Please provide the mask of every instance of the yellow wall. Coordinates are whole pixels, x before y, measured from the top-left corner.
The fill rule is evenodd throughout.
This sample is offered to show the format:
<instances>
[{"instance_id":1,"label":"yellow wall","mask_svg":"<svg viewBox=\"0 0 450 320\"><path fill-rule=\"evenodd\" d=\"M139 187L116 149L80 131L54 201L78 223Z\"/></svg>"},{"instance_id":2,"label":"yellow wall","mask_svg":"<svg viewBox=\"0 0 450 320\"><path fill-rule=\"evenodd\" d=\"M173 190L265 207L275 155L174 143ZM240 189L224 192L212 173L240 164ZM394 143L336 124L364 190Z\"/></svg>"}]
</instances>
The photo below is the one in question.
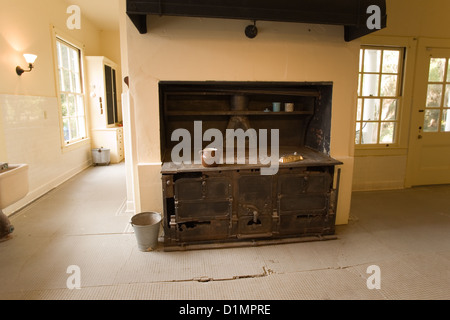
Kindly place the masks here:
<instances>
[{"instance_id":1,"label":"yellow wall","mask_svg":"<svg viewBox=\"0 0 450 320\"><path fill-rule=\"evenodd\" d=\"M387 4L388 23L386 28L377 32L376 35L383 36L423 37L442 38L450 38L450 20L447 18L450 11L450 1L446 0L386 0Z\"/></svg>"},{"instance_id":2,"label":"yellow wall","mask_svg":"<svg viewBox=\"0 0 450 320\"><path fill-rule=\"evenodd\" d=\"M351 188L353 169L353 157L354 123L359 45L357 41L346 43L343 36L343 27L269 22L258 22L259 35L254 39L247 39L244 34L244 29L249 21L152 16L148 18L148 34L140 35L131 22L127 19L127 48L130 83L130 93L133 101L134 137L136 141L137 157L135 165L139 179L138 190L141 201L136 205L142 211L162 211L162 196L160 175L159 118L158 81L163 80L183 80L202 81L209 80L232 81L333 81L333 92L331 147L331 156L344 161L337 219L338 223L347 223L350 206Z\"/></svg>"}]
</instances>

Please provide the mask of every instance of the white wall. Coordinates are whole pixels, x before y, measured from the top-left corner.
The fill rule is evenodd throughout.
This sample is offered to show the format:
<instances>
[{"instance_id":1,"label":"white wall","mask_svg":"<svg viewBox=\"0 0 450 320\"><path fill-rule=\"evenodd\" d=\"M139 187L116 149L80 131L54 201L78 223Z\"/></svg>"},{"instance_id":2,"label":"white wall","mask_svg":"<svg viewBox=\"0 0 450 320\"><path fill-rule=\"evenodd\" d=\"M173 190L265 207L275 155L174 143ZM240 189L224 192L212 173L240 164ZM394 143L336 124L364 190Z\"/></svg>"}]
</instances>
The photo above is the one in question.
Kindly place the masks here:
<instances>
[{"instance_id":1,"label":"white wall","mask_svg":"<svg viewBox=\"0 0 450 320\"><path fill-rule=\"evenodd\" d=\"M3 120L3 126L7 155L10 163L25 163L29 165L29 194L23 199L4 210L4 214L9 214L26 204L42 195L85 168L90 164L89 145L65 153L61 153L61 145L57 97L49 97L22 95L9 95L1 94L0 99L0 104Z\"/></svg>"},{"instance_id":2,"label":"white wall","mask_svg":"<svg viewBox=\"0 0 450 320\"><path fill-rule=\"evenodd\" d=\"M244 29L249 21L152 16L148 21L148 33L143 35L139 33L129 19L126 20L128 64L133 115L133 138L136 142L137 157L135 167L138 173L138 188L137 192L141 199L137 205L138 210L162 211L162 198L160 168L158 81L163 80L182 80L203 81L208 80L231 81L333 81L333 94L331 142L331 156L344 162L342 176L337 220L338 224L347 223L350 205L353 168L354 117L356 106L357 73L359 50L359 41L345 43L343 35L343 27L269 22L258 22L259 35L254 39L247 39L244 34Z\"/></svg>"},{"instance_id":3,"label":"white wall","mask_svg":"<svg viewBox=\"0 0 450 320\"><path fill-rule=\"evenodd\" d=\"M66 26L68 2L58 0L18 0L12 1L0 0L0 71L1 76L0 87L0 161L12 163L29 163L29 179L30 191L27 197L3 211L9 215L17 209L33 200L88 166L91 158L89 141L67 152L63 152L61 148L60 130L53 55L51 25L55 26L69 37L85 45L85 55L98 55L102 53L100 46L100 33L94 25L82 17L81 30L69 30ZM19 77L15 72L16 65L27 67L22 53L35 53L38 57L33 70Z\"/></svg>"}]
</instances>

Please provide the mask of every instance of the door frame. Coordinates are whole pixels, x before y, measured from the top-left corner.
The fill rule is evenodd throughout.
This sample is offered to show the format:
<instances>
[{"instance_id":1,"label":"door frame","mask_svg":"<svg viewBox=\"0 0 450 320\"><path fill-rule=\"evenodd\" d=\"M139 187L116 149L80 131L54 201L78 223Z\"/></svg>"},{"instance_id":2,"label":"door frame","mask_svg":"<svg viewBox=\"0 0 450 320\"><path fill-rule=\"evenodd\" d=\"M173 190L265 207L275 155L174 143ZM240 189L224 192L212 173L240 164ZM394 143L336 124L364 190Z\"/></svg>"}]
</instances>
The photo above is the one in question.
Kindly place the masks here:
<instances>
[{"instance_id":1,"label":"door frame","mask_svg":"<svg viewBox=\"0 0 450 320\"><path fill-rule=\"evenodd\" d=\"M416 160L420 155L420 143L418 137L421 132L419 131L419 127L423 126L423 112L418 111L425 109L424 101L418 101L423 99L423 93L426 88L429 68L429 64L423 62L427 61L430 53L428 48L439 49L445 49L450 51L450 40L446 39L426 38L419 38L417 48L417 55L414 74L414 79L412 99L409 139L405 183L406 188L420 184L414 184L414 176L416 168Z\"/></svg>"}]
</instances>

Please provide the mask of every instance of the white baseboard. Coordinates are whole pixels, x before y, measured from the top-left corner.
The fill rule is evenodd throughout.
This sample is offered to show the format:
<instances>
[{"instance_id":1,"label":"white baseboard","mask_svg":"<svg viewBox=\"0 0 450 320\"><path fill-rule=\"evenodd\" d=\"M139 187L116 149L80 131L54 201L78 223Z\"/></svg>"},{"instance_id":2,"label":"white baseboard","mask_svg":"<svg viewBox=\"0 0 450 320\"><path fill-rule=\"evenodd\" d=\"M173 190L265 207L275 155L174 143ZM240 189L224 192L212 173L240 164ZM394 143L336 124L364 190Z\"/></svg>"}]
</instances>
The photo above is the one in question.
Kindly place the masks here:
<instances>
[{"instance_id":1,"label":"white baseboard","mask_svg":"<svg viewBox=\"0 0 450 320\"><path fill-rule=\"evenodd\" d=\"M86 169L92 165L92 160L88 160L74 168L64 173L35 189L30 191L25 197L18 201L14 204L4 209L3 208L3 213L8 216L10 216L22 209L44 195L50 191Z\"/></svg>"},{"instance_id":2,"label":"white baseboard","mask_svg":"<svg viewBox=\"0 0 450 320\"><path fill-rule=\"evenodd\" d=\"M135 211L135 205L134 201L130 201L128 200L126 204L126 213L135 213L136 209Z\"/></svg>"}]
</instances>

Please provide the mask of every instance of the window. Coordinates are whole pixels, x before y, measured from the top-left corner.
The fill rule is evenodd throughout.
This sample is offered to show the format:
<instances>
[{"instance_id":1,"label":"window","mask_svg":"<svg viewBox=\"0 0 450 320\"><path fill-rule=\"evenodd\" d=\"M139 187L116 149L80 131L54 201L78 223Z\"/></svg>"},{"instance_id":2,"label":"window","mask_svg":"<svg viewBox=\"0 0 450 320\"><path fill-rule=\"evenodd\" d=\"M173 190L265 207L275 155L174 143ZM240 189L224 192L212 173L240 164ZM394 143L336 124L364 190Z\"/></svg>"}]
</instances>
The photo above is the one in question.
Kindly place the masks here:
<instances>
[{"instance_id":1,"label":"window","mask_svg":"<svg viewBox=\"0 0 450 320\"><path fill-rule=\"evenodd\" d=\"M428 78L426 103L425 104L426 108L424 116L424 121L423 132L450 132L450 71L449 59L443 58L431 58L430 61Z\"/></svg>"},{"instance_id":2,"label":"window","mask_svg":"<svg viewBox=\"0 0 450 320\"><path fill-rule=\"evenodd\" d=\"M397 143L397 133L399 126L399 122L403 57L403 48L363 46L360 50L359 79L355 143L358 145L375 145L380 144L387 145Z\"/></svg>"},{"instance_id":3,"label":"window","mask_svg":"<svg viewBox=\"0 0 450 320\"><path fill-rule=\"evenodd\" d=\"M56 38L56 48L58 64L59 88L60 101L61 105L62 126L64 141L66 145L79 141L86 138L86 127L85 108L81 67L81 50L59 38Z\"/></svg>"}]
</instances>

